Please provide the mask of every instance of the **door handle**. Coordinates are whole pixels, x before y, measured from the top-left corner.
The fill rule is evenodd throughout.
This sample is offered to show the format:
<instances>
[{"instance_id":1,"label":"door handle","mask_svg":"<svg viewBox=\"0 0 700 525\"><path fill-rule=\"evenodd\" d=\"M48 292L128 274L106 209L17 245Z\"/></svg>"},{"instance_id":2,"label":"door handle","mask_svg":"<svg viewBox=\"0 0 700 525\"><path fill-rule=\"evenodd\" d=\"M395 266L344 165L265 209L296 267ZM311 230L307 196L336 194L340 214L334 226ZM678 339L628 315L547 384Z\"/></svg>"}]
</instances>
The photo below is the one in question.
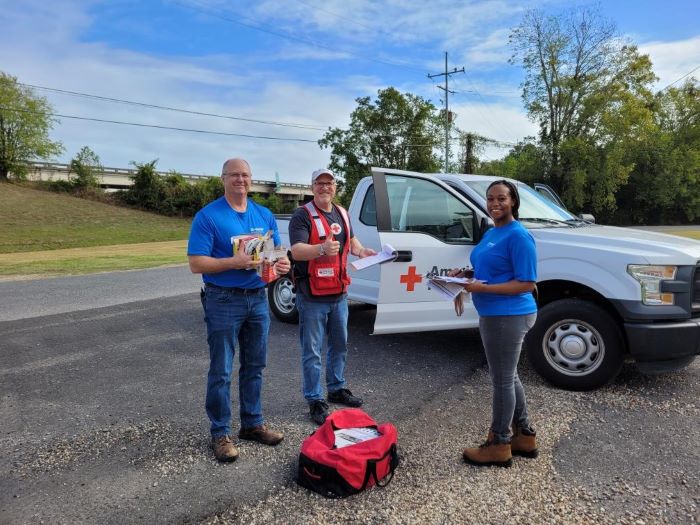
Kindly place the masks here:
<instances>
[{"instance_id":1,"label":"door handle","mask_svg":"<svg viewBox=\"0 0 700 525\"><path fill-rule=\"evenodd\" d=\"M398 249L396 258L392 261L397 262L411 262L412 260L412 251L408 250L399 250Z\"/></svg>"}]
</instances>

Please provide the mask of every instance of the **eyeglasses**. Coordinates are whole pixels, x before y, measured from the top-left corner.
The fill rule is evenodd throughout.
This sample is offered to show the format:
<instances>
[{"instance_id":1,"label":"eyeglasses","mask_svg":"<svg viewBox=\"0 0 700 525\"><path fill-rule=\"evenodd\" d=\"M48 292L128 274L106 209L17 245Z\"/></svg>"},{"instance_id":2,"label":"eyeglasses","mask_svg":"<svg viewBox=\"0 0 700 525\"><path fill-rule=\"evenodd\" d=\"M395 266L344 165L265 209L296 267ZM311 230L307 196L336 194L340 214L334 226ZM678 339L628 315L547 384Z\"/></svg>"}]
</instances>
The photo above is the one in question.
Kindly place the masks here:
<instances>
[{"instance_id":1,"label":"eyeglasses","mask_svg":"<svg viewBox=\"0 0 700 525\"><path fill-rule=\"evenodd\" d=\"M335 182L321 182L316 181L314 184L321 187L331 187L335 185Z\"/></svg>"}]
</instances>

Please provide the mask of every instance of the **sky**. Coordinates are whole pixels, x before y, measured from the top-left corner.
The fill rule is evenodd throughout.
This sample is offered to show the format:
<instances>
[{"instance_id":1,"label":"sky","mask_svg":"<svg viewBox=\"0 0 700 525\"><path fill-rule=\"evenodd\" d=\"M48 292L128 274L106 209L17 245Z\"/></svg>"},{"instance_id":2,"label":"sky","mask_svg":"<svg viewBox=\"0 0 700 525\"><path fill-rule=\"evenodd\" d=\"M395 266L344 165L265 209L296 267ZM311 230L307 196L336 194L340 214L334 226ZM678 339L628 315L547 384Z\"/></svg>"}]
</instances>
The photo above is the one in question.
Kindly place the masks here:
<instances>
[{"instance_id":1,"label":"sky","mask_svg":"<svg viewBox=\"0 0 700 525\"><path fill-rule=\"evenodd\" d=\"M224 159L241 156L250 162L254 179L308 184L312 171L329 163L330 153L316 144L329 127L347 127L358 97L376 97L378 90L392 86L443 106L442 77L430 79L427 75L443 72L446 51L449 67L466 70L450 76L450 110L457 114L456 126L507 144L537 134L537 126L528 119L520 97L523 69L509 63L508 35L527 9L536 8L553 15L586 4L564 0L526 2L513 0L263 0L259 1L189 0L0 0L0 68L50 101L58 118L50 137L63 143L66 152L52 160L67 163L85 145L98 154L104 166L120 168L157 159L157 169L197 175L219 175ZM612 0L598 5L603 15L615 24L619 33L651 57L659 90L700 66L700 3L696 0ZM509 151L503 146L486 148L484 160L500 158ZM96 121L117 121L141 126Z\"/></svg>"}]
</instances>

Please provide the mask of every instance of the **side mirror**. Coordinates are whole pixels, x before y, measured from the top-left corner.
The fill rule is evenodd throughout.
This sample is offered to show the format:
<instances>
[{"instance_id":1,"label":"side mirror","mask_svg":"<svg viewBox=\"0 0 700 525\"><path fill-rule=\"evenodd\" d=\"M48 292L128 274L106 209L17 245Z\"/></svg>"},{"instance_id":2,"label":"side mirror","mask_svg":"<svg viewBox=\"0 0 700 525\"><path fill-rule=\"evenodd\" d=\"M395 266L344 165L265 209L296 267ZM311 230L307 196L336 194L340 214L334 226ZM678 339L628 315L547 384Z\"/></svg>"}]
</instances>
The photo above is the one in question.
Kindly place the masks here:
<instances>
[{"instance_id":1,"label":"side mirror","mask_svg":"<svg viewBox=\"0 0 700 525\"><path fill-rule=\"evenodd\" d=\"M595 217L591 214L586 213L582 213L577 216L581 219L591 223L595 223Z\"/></svg>"}]
</instances>

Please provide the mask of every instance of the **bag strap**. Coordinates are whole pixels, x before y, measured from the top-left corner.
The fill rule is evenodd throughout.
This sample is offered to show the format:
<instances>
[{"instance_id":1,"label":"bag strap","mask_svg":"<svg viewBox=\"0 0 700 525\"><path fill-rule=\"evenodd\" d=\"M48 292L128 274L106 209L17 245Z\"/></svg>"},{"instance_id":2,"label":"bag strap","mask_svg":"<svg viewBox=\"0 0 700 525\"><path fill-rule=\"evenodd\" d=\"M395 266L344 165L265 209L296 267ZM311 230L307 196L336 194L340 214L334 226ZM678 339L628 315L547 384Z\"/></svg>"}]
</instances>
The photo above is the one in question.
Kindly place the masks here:
<instances>
[{"instance_id":1,"label":"bag strap","mask_svg":"<svg viewBox=\"0 0 700 525\"><path fill-rule=\"evenodd\" d=\"M382 488L386 487L390 483L394 476L395 468L398 463L398 456L396 444L392 444L389 450L381 457L375 460L367 460L367 465L365 477L362 485L360 491L365 490L369 482L370 476L373 478L376 486ZM376 468L377 463L383 460L391 454L391 459L390 464L394 467L390 469L390 473L385 477L386 481L382 484L378 478Z\"/></svg>"}]
</instances>

